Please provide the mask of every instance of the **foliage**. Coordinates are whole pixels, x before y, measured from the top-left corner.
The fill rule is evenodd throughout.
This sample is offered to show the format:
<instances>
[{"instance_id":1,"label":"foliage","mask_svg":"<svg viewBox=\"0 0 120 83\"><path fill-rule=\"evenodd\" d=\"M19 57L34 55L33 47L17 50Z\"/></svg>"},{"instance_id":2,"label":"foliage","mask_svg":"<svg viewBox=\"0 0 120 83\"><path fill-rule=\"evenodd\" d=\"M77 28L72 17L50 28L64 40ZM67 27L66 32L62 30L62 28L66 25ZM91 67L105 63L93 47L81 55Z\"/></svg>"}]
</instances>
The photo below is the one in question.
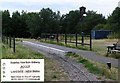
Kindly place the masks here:
<instances>
[{"instance_id":1,"label":"foliage","mask_svg":"<svg viewBox=\"0 0 120 83\"><path fill-rule=\"evenodd\" d=\"M120 38L120 8L118 7L116 7L116 8L113 12L108 18L108 21L107 21L110 26L111 26L110 29L117 33L119 36Z\"/></svg>"},{"instance_id":2,"label":"foliage","mask_svg":"<svg viewBox=\"0 0 120 83\"><path fill-rule=\"evenodd\" d=\"M11 21L10 14L8 10L6 10L2 12L2 33L5 35L10 35L12 33L11 28L10 24L11 26Z\"/></svg>"},{"instance_id":3,"label":"foliage","mask_svg":"<svg viewBox=\"0 0 120 83\"><path fill-rule=\"evenodd\" d=\"M40 12L28 12L22 11L20 14L18 11L14 12L13 13L10 18L10 14L8 10L6 10L2 11L2 14L3 34L8 36L9 35L15 36L18 37L28 37L35 38L41 36L42 33L48 33L55 34L64 33L62 34L69 33L81 33L81 31L83 31L88 34L89 34L92 29L98 29L103 30L101 29L108 30L112 30L114 32L119 33L120 25L120 15L119 17L120 12L120 8L117 7L110 16L106 20L105 17L101 14L99 14L94 11L92 11L88 10L86 13L87 16L85 17L80 15L80 11L78 10L73 10L68 13L69 14L62 15L61 16L60 11L55 12L51 10L53 9L48 8L44 8L40 10Z\"/></svg>"},{"instance_id":4,"label":"foliage","mask_svg":"<svg viewBox=\"0 0 120 83\"><path fill-rule=\"evenodd\" d=\"M65 55L67 56L76 60L77 60L78 63L82 63L88 70L89 72L90 70L90 72L103 77L104 76L107 78L115 80L117 80L118 76L118 73L115 71L119 71L117 69L112 67L110 71L110 73L107 67L106 66L106 65L96 62L92 61L80 56L81 55L79 55L75 53L69 52Z\"/></svg>"},{"instance_id":5,"label":"foliage","mask_svg":"<svg viewBox=\"0 0 120 83\"><path fill-rule=\"evenodd\" d=\"M105 24L106 22L106 21L105 17L101 14L97 14L97 13L93 11L89 11L88 10L87 15L84 19L83 21L83 25L81 25L85 28L82 28L82 32L83 31L87 33L91 31L96 25L101 24Z\"/></svg>"}]
</instances>

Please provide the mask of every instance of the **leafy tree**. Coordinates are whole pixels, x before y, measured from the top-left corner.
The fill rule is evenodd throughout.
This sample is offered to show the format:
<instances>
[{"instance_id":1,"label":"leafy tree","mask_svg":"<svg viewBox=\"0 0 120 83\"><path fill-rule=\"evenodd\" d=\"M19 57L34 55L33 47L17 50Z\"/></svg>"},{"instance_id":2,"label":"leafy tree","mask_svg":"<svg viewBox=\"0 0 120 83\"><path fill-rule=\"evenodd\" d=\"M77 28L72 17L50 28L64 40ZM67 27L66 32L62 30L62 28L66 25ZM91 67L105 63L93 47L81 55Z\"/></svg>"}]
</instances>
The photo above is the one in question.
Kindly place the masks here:
<instances>
[{"instance_id":1,"label":"leafy tree","mask_svg":"<svg viewBox=\"0 0 120 83\"><path fill-rule=\"evenodd\" d=\"M27 13L24 11L23 10L21 16L20 14L21 26L21 31L20 31L21 33L21 37L30 37L30 32L28 27L26 26L28 26L27 23Z\"/></svg>"},{"instance_id":2,"label":"leafy tree","mask_svg":"<svg viewBox=\"0 0 120 83\"><path fill-rule=\"evenodd\" d=\"M61 31L59 32L64 33L67 31L67 15L62 15L62 17L60 19L60 29Z\"/></svg>"},{"instance_id":3,"label":"leafy tree","mask_svg":"<svg viewBox=\"0 0 120 83\"><path fill-rule=\"evenodd\" d=\"M79 31L79 27L77 27L77 25L80 21L80 14L78 10L74 10L76 11L70 11L68 15L68 21L67 21L69 29L69 33L75 33Z\"/></svg>"},{"instance_id":4,"label":"leafy tree","mask_svg":"<svg viewBox=\"0 0 120 83\"><path fill-rule=\"evenodd\" d=\"M44 28L43 32L48 33L52 33L56 32L57 28L59 23L58 22L59 16L55 15L57 14L50 9L48 8L45 9L43 8L40 13L40 14L42 21L42 26L41 24L42 28Z\"/></svg>"},{"instance_id":5,"label":"leafy tree","mask_svg":"<svg viewBox=\"0 0 120 83\"><path fill-rule=\"evenodd\" d=\"M39 13L35 13L31 12L33 13L28 13L27 16L27 21L26 19L27 27L28 28L31 35L31 38L34 38L40 35L41 31L42 32L40 24L41 24L41 19Z\"/></svg>"},{"instance_id":6,"label":"leafy tree","mask_svg":"<svg viewBox=\"0 0 120 83\"><path fill-rule=\"evenodd\" d=\"M109 28L112 30L117 34L120 35L120 8L119 7L115 7L117 8L113 11L112 16L111 14L108 18L108 23L111 27Z\"/></svg>"},{"instance_id":7,"label":"leafy tree","mask_svg":"<svg viewBox=\"0 0 120 83\"><path fill-rule=\"evenodd\" d=\"M87 16L82 19L80 15L80 11L79 10L71 11L68 14L60 16L60 12L53 12L52 9L48 8L44 8L39 12L30 12L28 13L24 11L22 11L21 15L18 11L14 12L13 13L11 18L8 10L7 10L3 12L3 33L6 35L15 35L17 37L30 37L34 38L40 36L42 32L43 33L56 33L54 34L63 33L80 33L81 31L85 31L87 33L95 27L95 29L105 29L111 24L115 22L110 21L114 18L111 16L110 15L109 20L108 23L110 24L106 24L105 25L106 21L105 17L101 14L97 14L97 13L93 11L89 11L87 12Z\"/></svg>"},{"instance_id":8,"label":"leafy tree","mask_svg":"<svg viewBox=\"0 0 120 83\"><path fill-rule=\"evenodd\" d=\"M21 33L21 29L22 25L21 24L20 14L17 10L16 12L13 12L12 17L12 24L11 22L12 28L12 32L14 36L19 37L20 37Z\"/></svg>"},{"instance_id":9,"label":"leafy tree","mask_svg":"<svg viewBox=\"0 0 120 83\"><path fill-rule=\"evenodd\" d=\"M2 11L2 34L4 35L8 35L6 36L11 35L12 35L11 20L10 15L10 14L8 10L4 10L6 11Z\"/></svg>"},{"instance_id":10,"label":"leafy tree","mask_svg":"<svg viewBox=\"0 0 120 83\"><path fill-rule=\"evenodd\" d=\"M84 17L82 25L83 28L82 29L83 31L88 33L89 32L97 25L100 24L105 24L106 22L106 21L105 17L101 14L97 14L97 13L93 11L89 11L88 10L87 15L88 16Z\"/></svg>"}]
</instances>

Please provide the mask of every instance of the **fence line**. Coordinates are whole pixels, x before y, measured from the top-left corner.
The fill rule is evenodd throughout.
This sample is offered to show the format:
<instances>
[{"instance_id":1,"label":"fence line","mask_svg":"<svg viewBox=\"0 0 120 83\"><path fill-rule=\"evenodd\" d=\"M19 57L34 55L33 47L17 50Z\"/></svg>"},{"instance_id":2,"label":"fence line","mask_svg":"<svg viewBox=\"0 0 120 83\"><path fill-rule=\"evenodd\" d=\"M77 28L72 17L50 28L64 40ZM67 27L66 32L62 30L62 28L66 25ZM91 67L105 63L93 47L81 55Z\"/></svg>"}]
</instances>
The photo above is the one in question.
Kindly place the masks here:
<instances>
[{"instance_id":1,"label":"fence line","mask_svg":"<svg viewBox=\"0 0 120 83\"><path fill-rule=\"evenodd\" d=\"M2 41L5 45L6 44L11 48L13 48L13 52L15 53L15 36L11 37L12 36L3 36L2 34Z\"/></svg>"},{"instance_id":2,"label":"fence line","mask_svg":"<svg viewBox=\"0 0 120 83\"><path fill-rule=\"evenodd\" d=\"M83 32L81 35L76 33L77 34L65 34L67 33L63 34L53 34L47 33L43 33L41 37L42 38L40 39L45 38L45 41L48 39L54 40L58 42L62 42L61 41L66 43L64 44L71 43L75 43L75 44L77 48L78 44L85 45L89 45L91 51L92 49L92 39L91 34L87 35L86 36ZM89 41L90 39L89 43L85 43L85 37L89 37ZM81 42L78 42L78 38L80 35L81 39ZM74 36L75 37L75 41L72 41L72 37ZM59 39L60 36L61 39ZM68 41L68 39L69 39L69 40Z\"/></svg>"}]
</instances>

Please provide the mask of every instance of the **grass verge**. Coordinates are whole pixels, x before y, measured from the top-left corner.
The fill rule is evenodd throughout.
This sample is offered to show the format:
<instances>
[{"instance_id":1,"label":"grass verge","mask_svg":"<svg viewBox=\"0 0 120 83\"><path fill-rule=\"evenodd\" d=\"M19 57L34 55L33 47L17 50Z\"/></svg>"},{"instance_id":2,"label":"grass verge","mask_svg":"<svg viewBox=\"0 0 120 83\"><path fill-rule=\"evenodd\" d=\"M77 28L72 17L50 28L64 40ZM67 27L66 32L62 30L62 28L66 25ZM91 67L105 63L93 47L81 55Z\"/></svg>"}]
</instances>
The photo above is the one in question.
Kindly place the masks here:
<instances>
[{"instance_id":1,"label":"grass verge","mask_svg":"<svg viewBox=\"0 0 120 83\"><path fill-rule=\"evenodd\" d=\"M46 41L41 39L40 42L42 42L52 44L63 46L67 47L74 48L82 50L90 51L90 47L85 45L84 46L79 44L78 44L77 48L75 44L76 43L69 43L65 44L64 42L58 42L51 40L46 40ZM97 53L97 54L102 56L107 57L106 54L107 56L107 47L105 46L103 41L99 41L98 43L98 39L96 43L95 41L95 44L93 46L92 51ZM120 53L115 53L117 54L109 54L108 58L109 57L117 59L120 59Z\"/></svg>"},{"instance_id":2,"label":"grass verge","mask_svg":"<svg viewBox=\"0 0 120 83\"><path fill-rule=\"evenodd\" d=\"M87 68L89 72L97 75L100 77L103 77L103 75L106 79L117 80L118 80L118 69L117 68L113 68L113 66L111 69L107 69L109 68L105 65L94 61L92 61L82 57L79 55L75 53L70 52L65 55L67 56L74 59L79 63L81 63ZM102 78L98 78L100 79Z\"/></svg>"},{"instance_id":3,"label":"grass verge","mask_svg":"<svg viewBox=\"0 0 120 83\"><path fill-rule=\"evenodd\" d=\"M13 53L13 49L11 48L8 47L10 46L3 44L2 45L2 59L44 59L45 61L45 81L68 81L69 80L66 74L57 62L58 61L55 61L51 59L44 57L44 55L43 55L28 48L27 48L24 46L20 44L16 44L16 51L17 52Z\"/></svg>"},{"instance_id":4,"label":"grass verge","mask_svg":"<svg viewBox=\"0 0 120 83\"><path fill-rule=\"evenodd\" d=\"M92 51L96 53L98 54L96 55L104 56L105 57L109 57L117 59L120 59L120 53L113 54L109 54L109 56L107 56L107 45L112 45L110 44L116 43L117 39L108 39L94 40L93 38L92 43L93 41ZM75 44L76 43L69 43L65 44L64 42L56 42L58 41L47 39L45 42L45 39L40 39L42 40L37 40L40 42L42 42L52 44L63 46L72 48L76 48L77 49L90 51L89 47L90 49L90 47L86 45L83 46L83 45L78 44L77 48ZM17 41L24 41L22 40L29 41L36 41L35 39L30 39L16 38ZM89 43L88 39L87 41L86 39L86 43Z\"/></svg>"},{"instance_id":5,"label":"grass verge","mask_svg":"<svg viewBox=\"0 0 120 83\"><path fill-rule=\"evenodd\" d=\"M66 44L63 42L57 42L52 40L48 40L44 41L45 40L40 40L40 42L49 43L50 44L54 44L67 47L79 49L84 50L90 50L88 46L78 45L77 48L75 44L71 44L71 43Z\"/></svg>"}]
</instances>

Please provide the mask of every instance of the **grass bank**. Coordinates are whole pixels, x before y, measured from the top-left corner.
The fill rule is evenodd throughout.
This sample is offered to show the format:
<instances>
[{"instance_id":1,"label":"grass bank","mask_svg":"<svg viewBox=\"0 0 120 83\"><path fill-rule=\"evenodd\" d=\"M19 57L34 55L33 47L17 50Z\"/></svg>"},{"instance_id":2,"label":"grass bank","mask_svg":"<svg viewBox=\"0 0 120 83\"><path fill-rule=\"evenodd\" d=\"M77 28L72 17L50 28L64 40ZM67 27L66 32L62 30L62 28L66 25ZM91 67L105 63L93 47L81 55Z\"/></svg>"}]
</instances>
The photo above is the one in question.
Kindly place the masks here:
<instances>
[{"instance_id":1,"label":"grass bank","mask_svg":"<svg viewBox=\"0 0 120 83\"><path fill-rule=\"evenodd\" d=\"M29 48L25 47L25 46L20 44L16 44L16 51L17 52L13 53L13 49L11 48L8 47L10 46L3 44L2 45L2 49L1 47L2 51L2 59L44 59L45 63L45 81L68 81L69 80L66 73L64 73L64 71L57 62L58 61L55 61L51 59L44 57L45 56L41 54L32 50Z\"/></svg>"},{"instance_id":2,"label":"grass bank","mask_svg":"<svg viewBox=\"0 0 120 83\"><path fill-rule=\"evenodd\" d=\"M107 56L107 47L108 45L112 45L118 41L118 39L101 39L97 40L93 39L92 42L92 51L97 53L97 55L104 56L104 57L109 57L117 59L120 59L120 53L112 54L110 54ZM75 44L76 43L69 43L69 41L66 45L65 42L60 42L62 41L56 42L58 41L47 39L45 42L45 39L37 40L40 42L49 43L50 44L54 44L67 47L74 48L82 50L85 50L90 51L90 47L87 45L82 45L78 44L77 48ZM21 40L28 41L36 41L35 39L28 39L20 38L16 38L17 41L23 41ZM85 43L89 43L89 42L88 38L86 41L85 39Z\"/></svg>"},{"instance_id":3,"label":"grass bank","mask_svg":"<svg viewBox=\"0 0 120 83\"><path fill-rule=\"evenodd\" d=\"M65 55L67 56L74 59L79 63L82 63L88 70L90 72L99 76L98 80L99 79L102 79L100 78L105 77L107 79L118 80L118 69L117 68L113 68L113 67L110 69L108 69L107 65L104 65L104 64L93 61L87 59L82 57L79 55L75 53L70 52Z\"/></svg>"},{"instance_id":4,"label":"grass bank","mask_svg":"<svg viewBox=\"0 0 120 83\"><path fill-rule=\"evenodd\" d=\"M112 54L110 54L107 56L107 46L110 45L111 45L117 42L117 39L102 39L100 40L92 40L92 44L93 42L92 47L92 51L97 53L99 55L107 57L115 58L116 59L120 59L120 53ZM76 43L69 43L65 44L64 42L58 42L53 40L49 40L49 39L45 41L44 39L40 39L42 40L38 40L38 41L51 44L54 44L67 47L74 48L82 50L85 50L90 51L90 47L87 45L82 45L78 44L77 48L75 44ZM86 43L89 43L88 39L87 41L86 39Z\"/></svg>"},{"instance_id":5,"label":"grass bank","mask_svg":"<svg viewBox=\"0 0 120 83\"><path fill-rule=\"evenodd\" d=\"M46 43L54 44L67 47L79 49L84 50L90 50L89 47L90 46L84 46L86 45L82 46L84 45L79 45L76 47L75 43L69 43L65 44L64 42L58 42L51 40L53 41L49 40L45 40L47 41L41 40L38 41Z\"/></svg>"}]
</instances>

